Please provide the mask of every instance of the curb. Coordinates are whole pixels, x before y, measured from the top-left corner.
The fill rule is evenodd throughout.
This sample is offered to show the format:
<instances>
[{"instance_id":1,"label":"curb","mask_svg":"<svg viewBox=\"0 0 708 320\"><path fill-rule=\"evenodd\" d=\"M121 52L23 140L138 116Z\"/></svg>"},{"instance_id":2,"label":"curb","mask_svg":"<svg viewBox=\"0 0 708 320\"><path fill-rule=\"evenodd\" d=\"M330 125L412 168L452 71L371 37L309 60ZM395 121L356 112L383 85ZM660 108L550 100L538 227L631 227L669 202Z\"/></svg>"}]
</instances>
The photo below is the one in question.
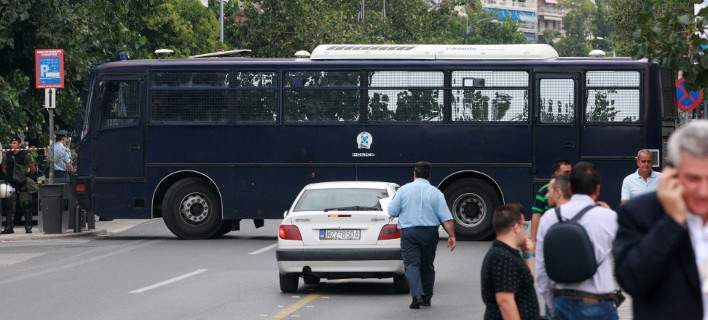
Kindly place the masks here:
<instances>
[{"instance_id":1,"label":"curb","mask_svg":"<svg viewBox=\"0 0 708 320\"><path fill-rule=\"evenodd\" d=\"M0 234L0 242L8 241L29 240L56 239L54 238L68 238L91 237L107 235L111 235L110 234L107 229L95 229L97 230L83 231L78 233L70 232L63 233L59 234L48 234L40 233L28 235L22 234L17 235L8 237L4 237Z\"/></svg>"}]
</instances>

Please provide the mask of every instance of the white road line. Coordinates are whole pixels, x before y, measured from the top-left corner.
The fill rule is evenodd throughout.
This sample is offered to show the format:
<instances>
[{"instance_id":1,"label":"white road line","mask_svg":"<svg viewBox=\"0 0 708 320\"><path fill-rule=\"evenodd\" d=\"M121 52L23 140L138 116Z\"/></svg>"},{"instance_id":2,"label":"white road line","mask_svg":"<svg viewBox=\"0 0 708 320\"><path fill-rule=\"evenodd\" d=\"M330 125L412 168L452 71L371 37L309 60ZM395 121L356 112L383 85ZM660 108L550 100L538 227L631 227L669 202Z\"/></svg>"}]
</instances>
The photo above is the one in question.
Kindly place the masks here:
<instances>
[{"instance_id":1,"label":"white road line","mask_svg":"<svg viewBox=\"0 0 708 320\"><path fill-rule=\"evenodd\" d=\"M129 252L133 250L153 244L162 241L160 240L153 240L149 241L141 241L124 246L119 249L112 249L112 251L106 254L94 256L67 264L55 267L47 268L13 277L0 280L0 286L9 283L24 280L30 278L44 275L55 272L72 269L86 264L91 263L113 256ZM88 252L101 248L94 248L86 251ZM75 258L83 254L81 254L68 258ZM76 258L71 260L77 260Z\"/></svg>"},{"instance_id":2,"label":"white road line","mask_svg":"<svg viewBox=\"0 0 708 320\"><path fill-rule=\"evenodd\" d=\"M151 285L146 287L131 291L130 293L135 294L140 293L157 288L163 286L182 280L192 276L194 276L204 272L208 270L209 269L198 269L198 270L179 276L172 278L162 282Z\"/></svg>"},{"instance_id":3,"label":"white road line","mask_svg":"<svg viewBox=\"0 0 708 320\"><path fill-rule=\"evenodd\" d=\"M270 250L276 247L277 245L277 243L276 243L260 249L254 251L249 253L249 255L256 255Z\"/></svg>"}]
</instances>

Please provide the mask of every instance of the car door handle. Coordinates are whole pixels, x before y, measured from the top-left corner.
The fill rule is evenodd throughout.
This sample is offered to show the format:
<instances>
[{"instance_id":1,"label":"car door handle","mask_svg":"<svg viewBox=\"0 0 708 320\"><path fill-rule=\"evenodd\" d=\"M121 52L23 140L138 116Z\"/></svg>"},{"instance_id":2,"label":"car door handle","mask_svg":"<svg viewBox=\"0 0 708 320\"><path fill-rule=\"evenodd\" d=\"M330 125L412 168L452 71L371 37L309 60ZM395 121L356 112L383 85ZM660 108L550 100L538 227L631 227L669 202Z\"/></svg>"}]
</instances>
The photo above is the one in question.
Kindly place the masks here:
<instances>
[{"instance_id":1,"label":"car door handle","mask_svg":"<svg viewBox=\"0 0 708 320\"><path fill-rule=\"evenodd\" d=\"M130 150L135 151L139 151L141 148L142 147L138 144L134 144L130 145Z\"/></svg>"},{"instance_id":2,"label":"car door handle","mask_svg":"<svg viewBox=\"0 0 708 320\"><path fill-rule=\"evenodd\" d=\"M573 143L568 142L563 145L563 148L567 150L572 150L576 148L576 145Z\"/></svg>"}]
</instances>

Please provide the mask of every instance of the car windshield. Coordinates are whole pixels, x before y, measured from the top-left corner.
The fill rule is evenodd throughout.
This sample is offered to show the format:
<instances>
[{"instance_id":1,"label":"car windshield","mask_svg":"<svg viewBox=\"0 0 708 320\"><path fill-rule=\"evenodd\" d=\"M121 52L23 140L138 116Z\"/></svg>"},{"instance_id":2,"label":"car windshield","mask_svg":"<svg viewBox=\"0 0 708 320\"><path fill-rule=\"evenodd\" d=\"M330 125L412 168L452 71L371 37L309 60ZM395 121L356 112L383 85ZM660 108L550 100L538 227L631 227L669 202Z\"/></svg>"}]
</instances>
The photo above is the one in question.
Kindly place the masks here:
<instances>
[{"instance_id":1,"label":"car windshield","mask_svg":"<svg viewBox=\"0 0 708 320\"><path fill-rule=\"evenodd\" d=\"M341 211L345 210L352 211L360 211L364 210L369 211L382 211L379 200L388 197L387 191L383 189L347 188L338 188L336 189L314 189L306 190L296 205L294 211Z\"/></svg>"}]
</instances>

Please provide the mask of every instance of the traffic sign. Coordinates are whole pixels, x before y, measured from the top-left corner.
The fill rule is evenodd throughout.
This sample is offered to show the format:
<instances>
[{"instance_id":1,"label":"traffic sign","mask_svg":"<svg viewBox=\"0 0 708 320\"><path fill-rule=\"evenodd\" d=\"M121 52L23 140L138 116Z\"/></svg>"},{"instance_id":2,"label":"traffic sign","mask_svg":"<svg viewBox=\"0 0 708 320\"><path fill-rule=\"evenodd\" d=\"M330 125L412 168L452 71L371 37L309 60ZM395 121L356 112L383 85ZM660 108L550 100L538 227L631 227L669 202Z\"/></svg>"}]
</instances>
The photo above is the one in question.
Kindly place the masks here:
<instances>
[{"instance_id":1,"label":"traffic sign","mask_svg":"<svg viewBox=\"0 0 708 320\"><path fill-rule=\"evenodd\" d=\"M35 69L36 88L64 88L64 53L62 49L37 49L35 52Z\"/></svg>"},{"instance_id":2,"label":"traffic sign","mask_svg":"<svg viewBox=\"0 0 708 320\"><path fill-rule=\"evenodd\" d=\"M698 91L694 91L688 92L685 87L683 78L678 78L675 83L676 91L676 104L678 108L684 111L689 111L694 109L700 105L703 102L704 94L703 90Z\"/></svg>"}]
</instances>

